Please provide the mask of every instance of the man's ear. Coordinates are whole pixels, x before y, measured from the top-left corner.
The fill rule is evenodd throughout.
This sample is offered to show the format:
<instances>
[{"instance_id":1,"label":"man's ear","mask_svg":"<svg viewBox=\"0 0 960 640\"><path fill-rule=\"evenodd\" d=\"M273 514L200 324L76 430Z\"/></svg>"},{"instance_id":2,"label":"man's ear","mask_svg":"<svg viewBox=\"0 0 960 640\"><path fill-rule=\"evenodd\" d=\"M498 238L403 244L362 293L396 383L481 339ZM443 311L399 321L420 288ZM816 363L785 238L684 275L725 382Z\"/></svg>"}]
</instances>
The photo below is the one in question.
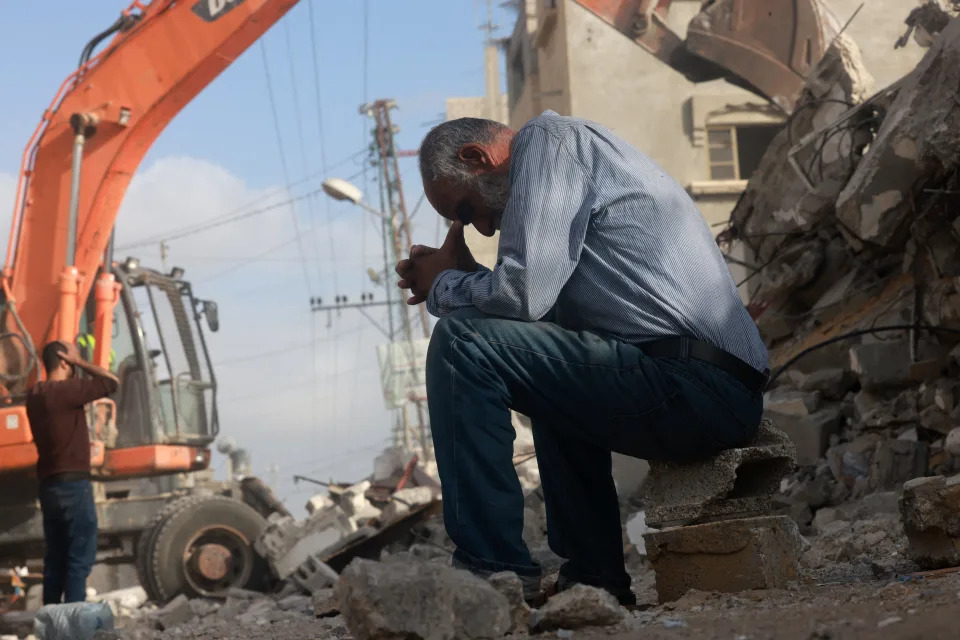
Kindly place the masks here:
<instances>
[{"instance_id":1,"label":"man's ear","mask_svg":"<svg viewBox=\"0 0 960 640\"><path fill-rule=\"evenodd\" d=\"M462 146L459 151L459 159L473 169L489 168L492 164L490 157L486 150L483 146L476 143L469 143Z\"/></svg>"}]
</instances>

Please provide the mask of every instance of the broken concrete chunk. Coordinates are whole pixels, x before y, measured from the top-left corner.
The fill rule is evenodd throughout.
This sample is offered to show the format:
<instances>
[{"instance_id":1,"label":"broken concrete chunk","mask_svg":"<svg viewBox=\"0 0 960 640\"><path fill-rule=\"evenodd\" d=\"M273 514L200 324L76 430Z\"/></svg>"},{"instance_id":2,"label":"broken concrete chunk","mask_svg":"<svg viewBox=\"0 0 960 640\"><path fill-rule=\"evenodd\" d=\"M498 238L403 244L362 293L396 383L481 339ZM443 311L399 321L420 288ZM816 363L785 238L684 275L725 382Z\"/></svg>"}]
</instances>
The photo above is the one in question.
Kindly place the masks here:
<instances>
[{"instance_id":1,"label":"broken concrete chunk","mask_svg":"<svg viewBox=\"0 0 960 640\"><path fill-rule=\"evenodd\" d=\"M842 415L838 406L826 408L804 417L777 417L776 421L777 427L789 436L796 448L796 460L798 465L816 465L828 448L830 443L830 437L838 433L842 420Z\"/></svg>"},{"instance_id":2,"label":"broken concrete chunk","mask_svg":"<svg viewBox=\"0 0 960 640\"><path fill-rule=\"evenodd\" d=\"M949 455L956 456L960 456L960 427L958 427L953 429L948 433L944 443L944 449Z\"/></svg>"},{"instance_id":3,"label":"broken concrete chunk","mask_svg":"<svg viewBox=\"0 0 960 640\"><path fill-rule=\"evenodd\" d=\"M795 388L801 391L810 392L819 391L824 397L832 399L841 399L852 386L856 380L853 374L848 369L834 368L828 368L807 373L801 370L788 370L787 377Z\"/></svg>"},{"instance_id":4,"label":"broken concrete chunk","mask_svg":"<svg viewBox=\"0 0 960 640\"><path fill-rule=\"evenodd\" d=\"M916 389L908 388L900 392L874 392L862 390L855 394L853 401L855 418L860 425L871 428L886 428L903 424L909 424L918 422L920 418L918 407L918 395Z\"/></svg>"},{"instance_id":5,"label":"broken concrete chunk","mask_svg":"<svg viewBox=\"0 0 960 640\"><path fill-rule=\"evenodd\" d=\"M894 246L900 241L906 224L914 215L914 200L910 197L927 177L931 166L949 167L954 165L960 140L960 115L956 103L956 88L960 82L960 21L952 20L944 29L917 67L904 80L873 142L837 200L837 214L840 221L857 237L868 242L885 246Z\"/></svg>"},{"instance_id":6,"label":"broken concrete chunk","mask_svg":"<svg viewBox=\"0 0 960 640\"><path fill-rule=\"evenodd\" d=\"M910 349L909 342L905 340L898 340L889 342L875 342L856 345L850 348L850 362L851 368L858 378L863 389L871 391L907 385L911 382L910 371Z\"/></svg>"},{"instance_id":7,"label":"broken concrete chunk","mask_svg":"<svg viewBox=\"0 0 960 640\"><path fill-rule=\"evenodd\" d=\"M305 506L308 514L313 514L319 511L321 511L334 506L333 500L325 493L318 493L311 497L307 502Z\"/></svg>"},{"instance_id":8,"label":"broken concrete chunk","mask_svg":"<svg viewBox=\"0 0 960 640\"><path fill-rule=\"evenodd\" d=\"M408 487L395 492L391 495L391 501L383 510L380 517L381 525L386 526L398 520L408 514L413 508L433 501L436 497L434 489L428 487Z\"/></svg>"},{"instance_id":9,"label":"broken concrete chunk","mask_svg":"<svg viewBox=\"0 0 960 640\"><path fill-rule=\"evenodd\" d=\"M507 598L485 581L467 572L434 563L396 560L387 564L356 558L342 573L335 591L348 629L356 640L392 640L398 638L421 638L425 640L485 639L502 637L511 627L511 612Z\"/></svg>"},{"instance_id":10,"label":"broken concrete chunk","mask_svg":"<svg viewBox=\"0 0 960 640\"><path fill-rule=\"evenodd\" d=\"M303 521L297 521L289 516L281 516L275 513L270 516L264 529L254 546L257 552L266 558L271 568L279 579L286 579L312 556L321 556L323 551L333 546L356 531L356 526L339 507L332 507L321 512L315 513Z\"/></svg>"},{"instance_id":11,"label":"broken concrete chunk","mask_svg":"<svg viewBox=\"0 0 960 640\"><path fill-rule=\"evenodd\" d=\"M795 467L796 448L788 436L774 427L769 420L763 420L755 441L746 447L726 450L714 457L701 462L687 463L651 462L649 475L643 489L647 523L654 527L674 526L699 521L707 518L743 516L769 512L771 496L778 490L781 479ZM739 488L734 495L734 484Z\"/></svg>"},{"instance_id":12,"label":"broken concrete chunk","mask_svg":"<svg viewBox=\"0 0 960 640\"><path fill-rule=\"evenodd\" d=\"M912 479L903 485L903 493L900 499L900 510L902 521L909 543L910 558L924 569L933 569L960 565L960 475L948 479L941 476Z\"/></svg>"},{"instance_id":13,"label":"broken concrete chunk","mask_svg":"<svg viewBox=\"0 0 960 640\"><path fill-rule=\"evenodd\" d=\"M511 625L509 633L515 634L528 632L531 620L531 610L524 598L522 581L517 574L510 572L502 572L491 575L487 580L490 584L507 599L510 607Z\"/></svg>"},{"instance_id":14,"label":"broken concrete chunk","mask_svg":"<svg viewBox=\"0 0 960 640\"><path fill-rule=\"evenodd\" d=\"M303 562L291 576L294 582L305 591L313 593L319 590L328 588L336 584L339 575L329 566L321 560L316 555L312 555Z\"/></svg>"},{"instance_id":15,"label":"broken concrete chunk","mask_svg":"<svg viewBox=\"0 0 960 640\"><path fill-rule=\"evenodd\" d=\"M313 602L311 596L299 594L293 594L283 598L277 602L277 607L284 611L294 611L306 614L313 612Z\"/></svg>"},{"instance_id":16,"label":"broken concrete chunk","mask_svg":"<svg viewBox=\"0 0 960 640\"><path fill-rule=\"evenodd\" d=\"M870 472L869 485L872 490L883 489L893 489L909 479L924 475L927 471L928 465L928 445L924 442L914 442L898 440L882 440L875 448Z\"/></svg>"},{"instance_id":17,"label":"broken concrete chunk","mask_svg":"<svg viewBox=\"0 0 960 640\"><path fill-rule=\"evenodd\" d=\"M333 588L329 588L316 591L312 594L312 599L314 614L317 618L331 617L340 614L340 606Z\"/></svg>"},{"instance_id":18,"label":"broken concrete chunk","mask_svg":"<svg viewBox=\"0 0 960 640\"><path fill-rule=\"evenodd\" d=\"M593 626L606 626L615 624L623 618L623 610L614 596L605 590L582 584L577 584L551 597L544 606L535 612L532 617L533 627L541 630L564 629L575 629Z\"/></svg>"},{"instance_id":19,"label":"broken concrete chunk","mask_svg":"<svg viewBox=\"0 0 960 640\"><path fill-rule=\"evenodd\" d=\"M364 481L344 489L340 496L339 505L348 516L356 521L362 521L377 518L380 514L380 510L373 506L366 497L365 492L371 488L371 481Z\"/></svg>"},{"instance_id":20,"label":"broken concrete chunk","mask_svg":"<svg viewBox=\"0 0 960 640\"><path fill-rule=\"evenodd\" d=\"M656 586L660 603L676 600L689 590L732 592L754 589L784 588L787 583L797 578L799 558L804 544L795 522L786 516L766 516L671 528L645 534L648 556L656 574Z\"/></svg>"},{"instance_id":21,"label":"broken concrete chunk","mask_svg":"<svg viewBox=\"0 0 960 640\"><path fill-rule=\"evenodd\" d=\"M764 410L781 416L800 417L808 416L816 411L821 403L821 394L817 392L807 392L791 390L776 389L764 394Z\"/></svg>"},{"instance_id":22,"label":"broken concrete chunk","mask_svg":"<svg viewBox=\"0 0 960 640\"><path fill-rule=\"evenodd\" d=\"M166 630L187 623L198 616L190 605L190 601L185 595L180 594L152 615L157 624L157 627L161 630Z\"/></svg>"}]
</instances>

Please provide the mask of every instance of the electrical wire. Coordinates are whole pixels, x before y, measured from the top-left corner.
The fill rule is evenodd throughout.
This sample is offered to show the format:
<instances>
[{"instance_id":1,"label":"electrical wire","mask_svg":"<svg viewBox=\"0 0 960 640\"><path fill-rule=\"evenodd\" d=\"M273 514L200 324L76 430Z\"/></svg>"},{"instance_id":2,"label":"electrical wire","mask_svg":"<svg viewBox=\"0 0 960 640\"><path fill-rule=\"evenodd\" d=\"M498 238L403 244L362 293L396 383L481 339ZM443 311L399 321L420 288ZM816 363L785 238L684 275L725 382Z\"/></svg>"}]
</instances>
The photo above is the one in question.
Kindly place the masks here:
<instances>
[{"instance_id":1,"label":"electrical wire","mask_svg":"<svg viewBox=\"0 0 960 640\"><path fill-rule=\"evenodd\" d=\"M273 87L264 40L260 38L259 43L268 91L269 101L273 118L275 133L280 154L281 165L285 184L289 190L290 183L288 167L280 127L280 123L277 110ZM297 248L301 257L305 257L302 240L302 234L297 216L296 207L291 207L291 219L297 240ZM308 294L312 295L313 291L305 259L301 266Z\"/></svg>"},{"instance_id":2,"label":"electrical wire","mask_svg":"<svg viewBox=\"0 0 960 640\"><path fill-rule=\"evenodd\" d=\"M316 25L313 0L309 0L307 4L308 9L314 88L316 107L316 114L321 164L326 164L326 149L324 132L323 113L318 51L316 35ZM330 200L325 198L325 213L328 223L327 232L332 279L335 294L340 292L336 246L331 222L332 218ZM334 382L333 412L335 417L334 424L338 422L339 377ZM334 370L339 371L339 344L334 344ZM318 411L316 394L313 393L314 401L315 428L317 427L316 418ZM315 318L311 318L311 331L315 336L316 330ZM316 376L316 356L314 356L314 376ZM317 234L313 233L314 242L319 243ZM319 245L317 245L318 256L320 254Z\"/></svg>"},{"instance_id":3,"label":"electrical wire","mask_svg":"<svg viewBox=\"0 0 960 640\"><path fill-rule=\"evenodd\" d=\"M288 192L288 187L278 187L226 213L197 224L189 225L176 230L139 239L129 244L117 247L117 251L153 245L192 235L191 230L197 229L199 232L248 217L251 213L248 209L257 203L284 192ZM356 159L360 155L368 152L364 149L342 159L321 171L316 172L291 183L289 187L302 184L321 176L327 175L329 171ZM317 194L323 189L317 189L300 196L290 197L274 204L265 209L258 209L252 211L253 215L288 204L299 198L303 198ZM358 176L360 171L347 178L352 179Z\"/></svg>"},{"instance_id":4,"label":"electrical wire","mask_svg":"<svg viewBox=\"0 0 960 640\"><path fill-rule=\"evenodd\" d=\"M158 239L141 240L119 247L118 250L127 250L157 244L157 242L168 242L188 237L259 215L270 212L306 199L322 191L321 188L266 206L200 225L195 225L180 231L170 233Z\"/></svg>"},{"instance_id":5,"label":"electrical wire","mask_svg":"<svg viewBox=\"0 0 960 640\"><path fill-rule=\"evenodd\" d=\"M949 327L915 324L897 324L852 331L838 335L826 340L822 341L804 349L789 359L772 373L765 388L771 388L776 380L789 368L804 357L819 349L848 339L870 334L888 331L920 330L931 332L942 332L960 335L960 329L954 329Z\"/></svg>"}]
</instances>

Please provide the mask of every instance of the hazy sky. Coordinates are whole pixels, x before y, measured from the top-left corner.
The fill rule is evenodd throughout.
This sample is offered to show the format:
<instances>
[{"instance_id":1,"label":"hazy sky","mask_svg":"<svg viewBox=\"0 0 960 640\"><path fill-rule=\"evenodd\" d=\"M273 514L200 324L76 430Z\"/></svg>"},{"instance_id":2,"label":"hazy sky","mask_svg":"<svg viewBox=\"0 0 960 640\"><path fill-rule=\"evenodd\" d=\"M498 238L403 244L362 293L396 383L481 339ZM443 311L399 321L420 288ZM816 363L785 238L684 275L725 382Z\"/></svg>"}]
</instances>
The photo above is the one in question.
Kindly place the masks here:
<instances>
[{"instance_id":1,"label":"hazy sky","mask_svg":"<svg viewBox=\"0 0 960 640\"><path fill-rule=\"evenodd\" d=\"M254 209L317 189L324 177L345 177L361 186L369 122L357 113L364 100L395 98L400 109L394 112L400 148L415 149L428 128L443 117L445 97L479 95L483 92L482 33L477 27L485 15L485 3L468 0L368 0L367 52L364 56L364 0L303 0L283 19L241 57L179 114L147 155L129 189L117 221L118 257L135 254L146 265L160 267L159 239L230 212ZM221 432L251 450L255 472L276 484L288 506L298 511L312 490L290 483L294 473L341 480L360 479L372 470L372 458L387 442L391 423L382 401L375 349L383 335L357 312L346 311L334 316L310 313L309 297L372 292L381 300L385 294L366 277L367 268L383 266L379 225L359 209L317 197L299 201L294 212L287 206L206 232L168 241L167 266L183 266L197 296L219 302L221 329L209 339L220 387ZM0 224L9 225L14 185L23 148L63 78L73 70L85 42L112 22L127 3L123 0L85 0L81 11L72 0L0 2L0 179ZM412 222L416 242L434 243L437 216L425 202ZM414 159L402 159L400 168L411 209L422 193ZM310 3L314 13L323 134L321 138L309 18ZM264 53L277 107L282 144L278 144L264 66ZM505 28L513 23L513 13L497 8L494 15ZM295 241L293 215L305 233ZM382 322L386 312L375 308L370 315Z\"/></svg>"}]
</instances>

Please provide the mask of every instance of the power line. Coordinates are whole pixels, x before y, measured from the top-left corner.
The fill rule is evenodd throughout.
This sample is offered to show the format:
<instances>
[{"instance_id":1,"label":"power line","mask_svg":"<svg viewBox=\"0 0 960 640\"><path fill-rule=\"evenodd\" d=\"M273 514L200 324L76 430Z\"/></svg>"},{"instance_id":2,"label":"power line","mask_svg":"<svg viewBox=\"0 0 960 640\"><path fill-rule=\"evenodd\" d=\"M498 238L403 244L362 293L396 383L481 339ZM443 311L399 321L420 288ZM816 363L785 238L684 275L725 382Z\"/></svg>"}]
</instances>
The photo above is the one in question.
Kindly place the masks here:
<instances>
[{"instance_id":1,"label":"power line","mask_svg":"<svg viewBox=\"0 0 960 640\"><path fill-rule=\"evenodd\" d=\"M326 165L326 150L323 120L323 114L318 52L316 36L316 26L313 0L307 3L308 10L313 72L314 89L321 164ZM328 223L327 231L331 264L333 265L331 271L335 291L340 291L336 249L331 222L331 204L329 199L325 199L325 213ZM334 351L334 370L339 371L339 347L335 344ZM334 393L333 410L336 417L339 393ZM316 326L316 319L311 317L311 330L315 340ZM318 413L316 394L314 394L314 416L316 421ZM334 382L335 391L338 391L339 375ZM314 375L316 378L316 358L314 358ZM314 236L314 243L318 242L316 230ZM318 246L317 253L321 254Z\"/></svg>"},{"instance_id":2,"label":"power line","mask_svg":"<svg viewBox=\"0 0 960 640\"><path fill-rule=\"evenodd\" d=\"M190 225L162 235L157 235L139 240L129 244L118 247L120 251L154 245L163 242L168 242L187 237L207 231L251 217L276 210L287 205L318 195L323 190L322 187L260 208L247 211L237 210L239 212L217 217L205 223ZM357 172L347 178L347 180L357 177L361 172Z\"/></svg>"},{"instance_id":3,"label":"power line","mask_svg":"<svg viewBox=\"0 0 960 640\"><path fill-rule=\"evenodd\" d=\"M259 42L267 85L269 99L280 156L285 185L289 191L290 182L288 170L274 94L264 40L260 38ZM301 236L301 231L295 208L291 208L291 218L297 239L297 247L301 257L305 257ZM302 266L305 285L309 294L313 292L305 259Z\"/></svg>"},{"instance_id":4,"label":"power line","mask_svg":"<svg viewBox=\"0 0 960 640\"><path fill-rule=\"evenodd\" d=\"M167 242L187 237L201 233L248 218L267 213L308 198L320 192L321 188L257 209L233 215L227 218L222 218L212 222L184 229L182 231L170 233L160 238L142 240L118 248L124 250L148 246L161 242Z\"/></svg>"}]
</instances>

